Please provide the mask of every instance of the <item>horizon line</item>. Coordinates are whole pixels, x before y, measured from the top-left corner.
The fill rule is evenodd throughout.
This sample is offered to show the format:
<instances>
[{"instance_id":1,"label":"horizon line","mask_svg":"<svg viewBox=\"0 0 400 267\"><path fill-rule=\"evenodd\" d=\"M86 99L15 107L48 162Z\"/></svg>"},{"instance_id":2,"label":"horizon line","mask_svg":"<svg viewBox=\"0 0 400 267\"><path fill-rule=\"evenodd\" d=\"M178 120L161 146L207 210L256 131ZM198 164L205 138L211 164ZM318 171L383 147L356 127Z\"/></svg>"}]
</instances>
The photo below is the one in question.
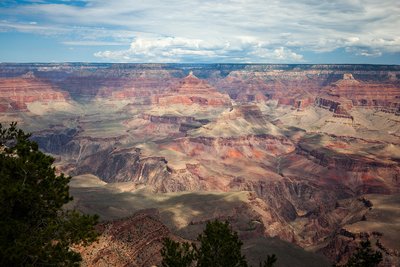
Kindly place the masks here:
<instances>
[{"instance_id":1,"label":"horizon line","mask_svg":"<svg viewBox=\"0 0 400 267\"><path fill-rule=\"evenodd\" d=\"M160 63L156 62L106 62L84 61L64 61L54 62L36 61L38 62L32 61L34 62L0 62L0 64L112 64L141 65L139 64L154 65L198 65L355 65L360 65L383 66L400 66L399 64L369 63L233 63L211 62L206 63L202 62L197 63L195 62L164 62Z\"/></svg>"}]
</instances>

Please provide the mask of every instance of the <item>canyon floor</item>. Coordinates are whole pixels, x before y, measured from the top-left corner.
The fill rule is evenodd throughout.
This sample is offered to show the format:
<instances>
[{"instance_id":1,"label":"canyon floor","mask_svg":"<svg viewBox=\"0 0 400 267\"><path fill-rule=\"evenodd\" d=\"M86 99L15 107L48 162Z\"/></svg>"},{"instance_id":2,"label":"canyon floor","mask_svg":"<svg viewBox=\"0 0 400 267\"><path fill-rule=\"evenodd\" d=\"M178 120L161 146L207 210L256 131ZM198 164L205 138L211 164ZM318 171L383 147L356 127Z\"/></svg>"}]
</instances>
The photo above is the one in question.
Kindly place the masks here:
<instances>
[{"instance_id":1,"label":"canyon floor","mask_svg":"<svg viewBox=\"0 0 400 267\"><path fill-rule=\"evenodd\" d=\"M215 219L228 220L244 242L243 251L254 266L268 254L275 253L278 257L278 266L327 266L336 262L344 263L356 248L358 240L368 237L373 240L374 247L384 254L384 267L399 264L399 241L400 150L400 68L395 66L351 65L281 65L111 64L77 64L0 64L0 123L15 121L25 130L33 133L32 139L38 143L41 149L55 157L57 170L73 176L70 186L74 201L70 206L87 213L98 213L102 220L102 237L96 247L80 248L86 264L92 266L120 265L147 266L160 263L161 238L167 236L180 240L194 240L207 221Z\"/></svg>"}]
</instances>

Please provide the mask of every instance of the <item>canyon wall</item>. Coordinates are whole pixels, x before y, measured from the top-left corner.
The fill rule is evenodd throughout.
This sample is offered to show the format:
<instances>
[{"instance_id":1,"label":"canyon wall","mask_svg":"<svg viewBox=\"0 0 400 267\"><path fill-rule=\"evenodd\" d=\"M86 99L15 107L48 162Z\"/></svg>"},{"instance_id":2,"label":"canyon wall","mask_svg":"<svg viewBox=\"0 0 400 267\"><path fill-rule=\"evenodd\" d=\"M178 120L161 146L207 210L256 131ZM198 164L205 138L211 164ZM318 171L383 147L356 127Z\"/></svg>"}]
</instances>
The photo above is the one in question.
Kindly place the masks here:
<instances>
[{"instance_id":1,"label":"canyon wall","mask_svg":"<svg viewBox=\"0 0 400 267\"><path fill-rule=\"evenodd\" d=\"M92 174L109 184L130 184L134 188L144 187L154 193L214 191L223 192L248 191L254 196L248 207L256 215L261 225L253 235L279 238L308 249L316 247L333 261L344 259L346 254L339 249L344 226L361 221L362 216L352 216L351 212L364 209L355 200L363 194L397 195L400 188L400 66L344 65L274 65L196 64L11 64L0 63L0 118L2 123L18 120L24 129L33 132L32 139L38 143L41 149L55 157L57 169L72 175ZM109 228L127 230L117 222ZM105 231L105 238L119 234ZM99 260L88 256L91 262ZM112 253L103 248L104 254Z\"/></svg>"}]
</instances>

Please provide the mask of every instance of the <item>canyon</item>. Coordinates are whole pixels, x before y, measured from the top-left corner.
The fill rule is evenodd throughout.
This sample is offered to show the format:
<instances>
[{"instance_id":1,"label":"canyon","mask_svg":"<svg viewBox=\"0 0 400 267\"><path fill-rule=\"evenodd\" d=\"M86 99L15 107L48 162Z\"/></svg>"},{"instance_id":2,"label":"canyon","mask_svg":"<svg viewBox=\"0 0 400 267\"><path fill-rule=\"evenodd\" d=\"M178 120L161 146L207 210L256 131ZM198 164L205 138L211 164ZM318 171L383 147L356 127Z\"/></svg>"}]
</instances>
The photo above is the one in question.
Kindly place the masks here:
<instances>
[{"instance_id":1,"label":"canyon","mask_svg":"<svg viewBox=\"0 0 400 267\"><path fill-rule=\"evenodd\" d=\"M255 267L268 254L275 253L278 257L277 266L329 266L333 263L344 263L355 249L360 238L369 236L375 248L383 253L385 266L400 265L399 230L400 174L400 67L380 65L279 65L223 64L128 64L52 63L22 64L0 63L0 122L4 125L16 120L19 126L29 132L42 150L56 158L55 168L74 177L70 185L74 201L71 206L83 212L99 214L102 221L100 243L87 248L78 248L88 266L120 265L147 266L160 264L161 238L168 236L176 240L194 240L207 221L215 219L228 220L244 242L244 254ZM116 250L123 251L125 256L117 255Z\"/></svg>"}]
</instances>

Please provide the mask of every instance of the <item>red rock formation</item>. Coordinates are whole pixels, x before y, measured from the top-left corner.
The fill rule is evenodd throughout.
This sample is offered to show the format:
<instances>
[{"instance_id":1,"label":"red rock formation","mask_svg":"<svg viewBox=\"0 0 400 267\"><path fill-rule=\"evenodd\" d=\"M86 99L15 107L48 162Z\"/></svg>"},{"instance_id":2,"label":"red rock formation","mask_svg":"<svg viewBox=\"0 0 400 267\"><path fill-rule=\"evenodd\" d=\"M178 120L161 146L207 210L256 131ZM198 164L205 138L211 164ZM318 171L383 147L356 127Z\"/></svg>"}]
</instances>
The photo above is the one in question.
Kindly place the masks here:
<instances>
[{"instance_id":1,"label":"red rock formation","mask_svg":"<svg viewBox=\"0 0 400 267\"><path fill-rule=\"evenodd\" d=\"M228 96L220 93L213 87L211 86L205 81L198 78L191 73L186 77L175 87L171 89L168 93L161 95L156 98L156 103L162 105L166 105L179 104L188 105L197 104L203 106L228 106L231 104Z\"/></svg>"},{"instance_id":2,"label":"red rock formation","mask_svg":"<svg viewBox=\"0 0 400 267\"><path fill-rule=\"evenodd\" d=\"M380 108L392 113L396 113L400 108L400 89L390 84L377 84L357 81L351 74L344 74L343 79L339 80L332 84L322 89L323 95L330 99L335 98L339 102L341 102L341 107L348 111L353 106L358 106L370 108Z\"/></svg>"},{"instance_id":3,"label":"red rock formation","mask_svg":"<svg viewBox=\"0 0 400 267\"><path fill-rule=\"evenodd\" d=\"M158 96L177 84L177 79L170 77L165 78L163 77L149 77L147 78L142 77L134 79L132 78L107 79L102 82L98 85L99 87L95 93L92 97L103 99L116 101L123 100L129 100L133 104L139 104L150 105L157 102Z\"/></svg>"},{"instance_id":4,"label":"red rock formation","mask_svg":"<svg viewBox=\"0 0 400 267\"><path fill-rule=\"evenodd\" d=\"M311 73L298 71L289 72L275 71L255 72L247 71L236 72L231 72L228 77L215 83L222 91L227 91L230 96L238 102L244 103L251 102L262 102L268 100L277 100L279 105L288 105L300 110L313 104L315 96L319 91L324 81L324 79L315 73Z\"/></svg>"},{"instance_id":5,"label":"red rock formation","mask_svg":"<svg viewBox=\"0 0 400 267\"><path fill-rule=\"evenodd\" d=\"M323 96L320 96L315 99L315 105L322 108L326 109L334 113L346 118L353 118L348 114L348 110L350 110L352 106L350 102L343 99L338 98L327 95Z\"/></svg>"},{"instance_id":6,"label":"red rock formation","mask_svg":"<svg viewBox=\"0 0 400 267\"><path fill-rule=\"evenodd\" d=\"M62 91L53 85L45 81L36 78L31 75L14 78L0 78L0 112L17 111L27 111L27 104L38 101L41 102L65 101L69 98L68 93Z\"/></svg>"},{"instance_id":7,"label":"red rock formation","mask_svg":"<svg viewBox=\"0 0 400 267\"><path fill-rule=\"evenodd\" d=\"M302 98L296 99L294 103L294 107L298 109L299 110L301 110L308 107L309 106L313 104L313 99L312 97L308 97L306 98Z\"/></svg>"}]
</instances>

